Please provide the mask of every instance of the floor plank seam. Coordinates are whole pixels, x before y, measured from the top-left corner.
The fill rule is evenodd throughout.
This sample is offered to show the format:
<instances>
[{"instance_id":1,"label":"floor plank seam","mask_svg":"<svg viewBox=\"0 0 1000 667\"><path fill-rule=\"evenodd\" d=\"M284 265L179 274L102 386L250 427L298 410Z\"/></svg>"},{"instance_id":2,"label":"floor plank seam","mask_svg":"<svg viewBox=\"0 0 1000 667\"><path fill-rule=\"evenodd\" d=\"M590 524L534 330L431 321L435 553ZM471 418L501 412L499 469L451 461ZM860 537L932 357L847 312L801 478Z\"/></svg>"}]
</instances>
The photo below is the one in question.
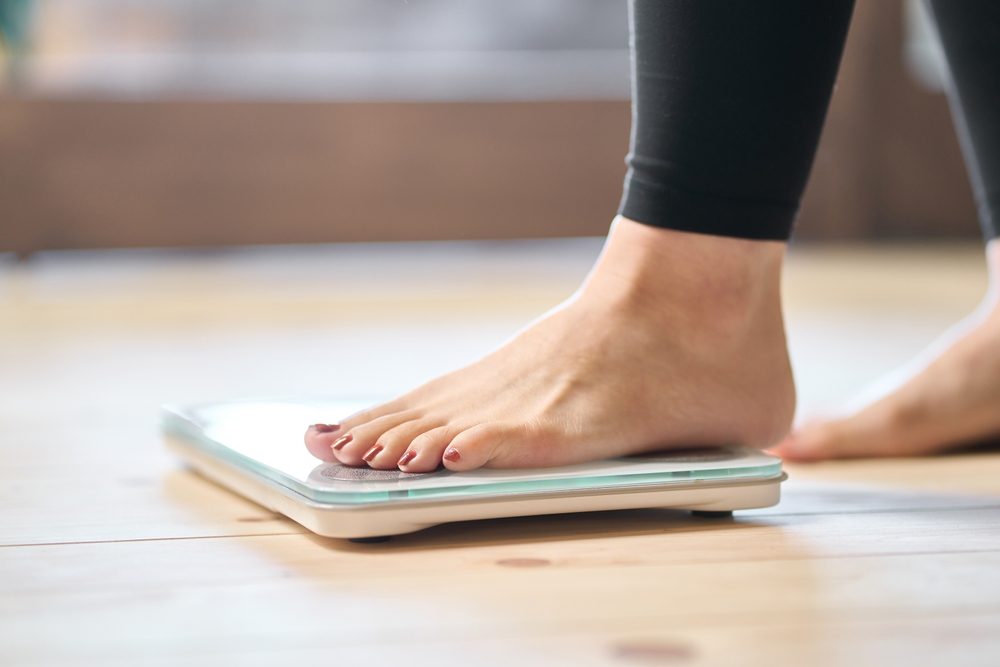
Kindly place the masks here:
<instances>
[{"instance_id":1,"label":"floor plank seam","mask_svg":"<svg viewBox=\"0 0 1000 667\"><path fill-rule=\"evenodd\" d=\"M120 539L59 542L47 542L16 544L0 544L0 549L6 548L29 547L62 546L110 544L137 542L163 542L170 541L203 540L238 538L268 537L302 535L305 533L292 531L280 533L219 535L149 538Z\"/></svg>"},{"instance_id":2,"label":"floor plank seam","mask_svg":"<svg viewBox=\"0 0 1000 667\"><path fill-rule=\"evenodd\" d=\"M1000 548L981 549L933 550L902 552L865 552L823 555L811 554L793 557L776 556L757 558L746 558L730 560L681 560L663 563L651 562L630 564L634 566L672 567L692 565L708 565L713 566L773 562L824 561L855 559L986 554L993 553L1000 553ZM304 533L281 533L279 534L257 535L210 536L187 538L165 538L55 543L44 543L20 545L0 545L0 547L20 547L24 548L39 547L78 546L131 543L169 542L189 540L208 540L234 538L261 538L295 536ZM338 554L344 556L385 556L400 555L408 549L389 549L366 552L353 551ZM578 567L601 567L601 563L578 562L570 565Z\"/></svg>"},{"instance_id":3,"label":"floor plank seam","mask_svg":"<svg viewBox=\"0 0 1000 667\"><path fill-rule=\"evenodd\" d=\"M863 515L892 514L901 514L927 512L944 512L970 510L1000 510L1000 503L991 505L975 505L951 507L933 507L911 508L866 510L822 511L804 512L762 513L750 515L736 516L736 518L810 516Z\"/></svg>"}]
</instances>

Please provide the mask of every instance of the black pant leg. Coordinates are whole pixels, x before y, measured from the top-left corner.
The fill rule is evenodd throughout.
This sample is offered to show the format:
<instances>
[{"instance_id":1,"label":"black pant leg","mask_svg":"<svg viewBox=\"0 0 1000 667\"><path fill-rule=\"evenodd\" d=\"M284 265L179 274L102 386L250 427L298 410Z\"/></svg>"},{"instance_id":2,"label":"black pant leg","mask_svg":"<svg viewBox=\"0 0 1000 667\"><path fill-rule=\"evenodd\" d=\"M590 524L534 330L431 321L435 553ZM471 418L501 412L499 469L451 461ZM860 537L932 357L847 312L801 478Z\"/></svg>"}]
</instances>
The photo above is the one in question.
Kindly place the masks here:
<instances>
[{"instance_id":1,"label":"black pant leg","mask_svg":"<svg viewBox=\"0 0 1000 667\"><path fill-rule=\"evenodd\" d=\"M633 126L625 189L619 213L636 221L663 228L734 237L785 240L789 237L811 166L832 91L853 7L853 0L629 0L633 67Z\"/></svg>"},{"instance_id":2,"label":"black pant leg","mask_svg":"<svg viewBox=\"0 0 1000 667\"><path fill-rule=\"evenodd\" d=\"M928 5L935 20L947 58L952 80L949 92L954 117L978 206L981 225L986 240L1000 237L1000 3L996 0L929 0Z\"/></svg>"}]
</instances>

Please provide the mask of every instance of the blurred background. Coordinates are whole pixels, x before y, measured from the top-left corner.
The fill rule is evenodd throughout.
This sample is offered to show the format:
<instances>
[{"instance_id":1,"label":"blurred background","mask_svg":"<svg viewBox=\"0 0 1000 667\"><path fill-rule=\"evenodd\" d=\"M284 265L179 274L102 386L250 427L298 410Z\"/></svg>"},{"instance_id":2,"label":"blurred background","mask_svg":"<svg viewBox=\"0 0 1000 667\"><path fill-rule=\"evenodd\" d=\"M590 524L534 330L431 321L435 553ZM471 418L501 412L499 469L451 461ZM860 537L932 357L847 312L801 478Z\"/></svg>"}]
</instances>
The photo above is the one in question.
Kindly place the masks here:
<instances>
[{"instance_id":1,"label":"blurred background","mask_svg":"<svg viewBox=\"0 0 1000 667\"><path fill-rule=\"evenodd\" d=\"M0 0L3 52L0 77L0 250L25 254L48 249L197 246L358 241L528 238L602 235L618 204L630 126L626 0L133 0ZM939 50L915 0L859 0L841 75L797 232L797 239L853 239L975 237L975 211L945 98Z\"/></svg>"},{"instance_id":2,"label":"blurred background","mask_svg":"<svg viewBox=\"0 0 1000 667\"><path fill-rule=\"evenodd\" d=\"M470 664L470 654L517 665L503 650L541 651L537 664L656 659L715 664L723 651L763 664L821 664L854 655L853 664L938 655L958 644L964 655L996 655L995 602L980 581L997 582L993 556L959 552L954 535L996 535L995 518L953 494L995 492L995 460L955 457L797 467L778 512L709 529L694 523L691 557L676 554L685 529L596 518L507 521L407 543L346 548L299 535L294 525L199 478L163 448L159 423L162 403L193 405L242 397L314 396L376 402L469 363L574 293L596 258L620 197L630 125L626 1L606 0L0 0L0 546L0 664L116 665L300 663L305 655L380 663L378 649L441 664ZM988 284L971 193L945 99L939 50L916 5L902 0L858 0L843 67L783 278L783 299L800 419L820 413L907 361L977 305ZM621 645L647 637L668 652L622 653ZM880 517L848 543L845 521ZM394 610L374 627L358 609ZM497 567L538 557L549 569ZM757 590L727 586L757 571ZM597 588L581 589L578 572L594 573ZM704 545L709 536L726 554L721 563ZM892 525L898 549L874 527ZM865 487L807 486L863 480ZM701 607L688 613L693 589Z\"/></svg>"}]
</instances>

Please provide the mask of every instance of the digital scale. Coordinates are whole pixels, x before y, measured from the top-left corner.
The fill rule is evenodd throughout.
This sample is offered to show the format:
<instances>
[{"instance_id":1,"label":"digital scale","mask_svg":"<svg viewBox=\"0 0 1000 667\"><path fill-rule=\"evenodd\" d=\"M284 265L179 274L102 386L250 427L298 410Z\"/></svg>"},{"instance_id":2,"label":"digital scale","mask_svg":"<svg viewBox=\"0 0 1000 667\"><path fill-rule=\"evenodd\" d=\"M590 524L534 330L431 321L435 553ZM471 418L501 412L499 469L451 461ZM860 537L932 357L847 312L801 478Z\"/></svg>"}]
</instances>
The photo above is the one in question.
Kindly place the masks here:
<instances>
[{"instance_id":1,"label":"digital scale","mask_svg":"<svg viewBox=\"0 0 1000 667\"><path fill-rule=\"evenodd\" d=\"M450 471L443 468L426 474L345 466L317 460L305 448L302 437L310 424L337 422L371 403L283 400L244 400L189 407L164 406L163 429L168 447L201 474L271 510L285 515L320 535L368 542L449 522L506 517L643 508L673 508L708 515L728 515L734 510L772 506L780 500L780 484L785 478L780 459L746 447L721 447L670 451L548 469Z\"/></svg>"}]
</instances>

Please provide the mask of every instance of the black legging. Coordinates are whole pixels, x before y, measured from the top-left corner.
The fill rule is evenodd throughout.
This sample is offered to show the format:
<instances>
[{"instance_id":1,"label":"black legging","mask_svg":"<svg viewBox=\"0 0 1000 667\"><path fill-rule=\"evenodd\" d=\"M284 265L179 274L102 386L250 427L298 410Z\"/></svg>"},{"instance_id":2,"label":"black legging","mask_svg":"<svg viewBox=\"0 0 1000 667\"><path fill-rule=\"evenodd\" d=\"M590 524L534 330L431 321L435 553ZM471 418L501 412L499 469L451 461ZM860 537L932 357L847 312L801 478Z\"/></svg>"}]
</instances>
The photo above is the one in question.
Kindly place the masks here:
<instances>
[{"instance_id":1,"label":"black legging","mask_svg":"<svg viewBox=\"0 0 1000 667\"><path fill-rule=\"evenodd\" d=\"M790 234L817 147L855 0L629 0L633 59L633 126L625 188L619 214L657 227L741 238L786 240ZM952 74L952 104L987 240L1000 236L1000 2L993 0L926 0L939 29Z\"/></svg>"}]
</instances>

